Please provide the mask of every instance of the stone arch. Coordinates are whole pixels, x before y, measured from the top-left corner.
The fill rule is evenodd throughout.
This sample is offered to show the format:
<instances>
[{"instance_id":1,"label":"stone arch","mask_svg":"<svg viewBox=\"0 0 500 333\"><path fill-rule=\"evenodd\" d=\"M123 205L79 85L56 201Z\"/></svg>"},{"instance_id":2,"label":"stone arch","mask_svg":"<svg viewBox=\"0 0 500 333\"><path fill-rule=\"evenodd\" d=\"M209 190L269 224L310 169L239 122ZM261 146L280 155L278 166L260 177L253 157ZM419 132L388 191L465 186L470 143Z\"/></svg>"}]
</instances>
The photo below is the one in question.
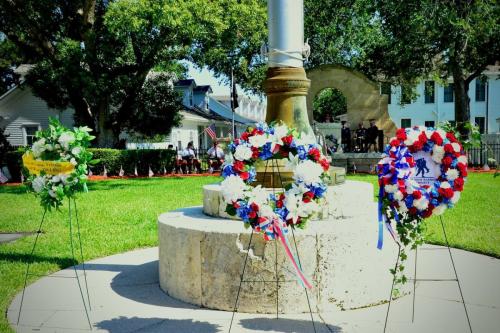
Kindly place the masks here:
<instances>
[{"instance_id":1,"label":"stone arch","mask_svg":"<svg viewBox=\"0 0 500 333\"><path fill-rule=\"evenodd\" d=\"M347 116L351 129L356 129L359 122L364 122L366 127L369 119L375 119L377 127L383 130L385 136L390 136L394 135L396 128L388 113L388 99L387 95L381 95L378 84L370 80L361 73L340 65L322 65L307 71L307 76L311 81L311 85L307 97L307 105L309 120L313 121L312 113L313 107L313 101L316 95L325 88L336 88L342 92L346 98L347 102Z\"/></svg>"}]
</instances>

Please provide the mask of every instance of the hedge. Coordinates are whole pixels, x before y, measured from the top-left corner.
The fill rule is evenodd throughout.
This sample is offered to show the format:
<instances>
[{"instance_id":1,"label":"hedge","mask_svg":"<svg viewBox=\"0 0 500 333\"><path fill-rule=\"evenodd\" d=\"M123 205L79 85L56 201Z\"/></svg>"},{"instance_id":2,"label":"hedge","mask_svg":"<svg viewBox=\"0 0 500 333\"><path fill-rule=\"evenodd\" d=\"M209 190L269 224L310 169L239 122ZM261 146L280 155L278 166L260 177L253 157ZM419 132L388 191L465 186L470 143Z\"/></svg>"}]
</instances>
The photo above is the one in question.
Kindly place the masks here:
<instances>
[{"instance_id":1,"label":"hedge","mask_svg":"<svg viewBox=\"0 0 500 333\"><path fill-rule=\"evenodd\" d=\"M147 176L150 166L154 174L163 173L163 168L170 172L174 165L176 155L176 151L165 149L154 149L126 150L98 148L89 149L93 154L95 160L99 160L99 162L91 167L92 173L98 175L102 174L105 166L109 176L118 175L122 166L126 175L134 175L135 166L137 166L138 175ZM12 151L6 153L4 161L0 161L0 165L6 164L12 176L12 182L19 182L21 179L21 172L22 164L21 159L23 152L19 151Z\"/></svg>"}]
</instances>

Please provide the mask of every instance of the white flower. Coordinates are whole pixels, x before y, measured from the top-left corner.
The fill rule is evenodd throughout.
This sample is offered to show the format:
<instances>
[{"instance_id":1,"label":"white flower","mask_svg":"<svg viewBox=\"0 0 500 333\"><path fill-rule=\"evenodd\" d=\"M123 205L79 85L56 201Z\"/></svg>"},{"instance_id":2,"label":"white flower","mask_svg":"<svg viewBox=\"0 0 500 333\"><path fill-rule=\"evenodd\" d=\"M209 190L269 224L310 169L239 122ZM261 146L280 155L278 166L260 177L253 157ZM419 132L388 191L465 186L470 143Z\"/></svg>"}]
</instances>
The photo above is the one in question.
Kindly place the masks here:
<instances>
[{"instance_id":1,"label":"white flower","mask_svg":"<svg viewBox=\"0 0 500 333\"><path fill-rule=\"evenodd\" d=\"M420 133L419 131L412 130L407 133L407 138L404 142L405 145L409 146L414 144L418 139L418 137Z\"/></svg>"},{"instance_id":2,"label":"white flower","mask_svg":"<svg viewBox=\"0 0 500 333\"><path fill-rule=\"evenodd\" d=\"M257 186L250 191L248 193L248 202L257 204L260 207L264 204L268 202L269 194L265 188L264 188L260 185Z\"/></svg>"},{"instance_id":3,"label":"white flower","mask_svg":"<svg viewBox=\"0 0 500 333\"><path fill-rule=\"evenodd\" d=\"M448 207L444 204L440 204L440 205L434 208L433 210L433 214L436 215L440 215L444 213L447 208Z\"/></svg>"},{"instance_id":4,"label":"white flower","mask_svg":"<svg viewBox=\"0 0 500 333\"><path fill-rule=\"evenodd\" d=\"M445 152L443 147L442 146L434 145L433 148L432 159L437 163L441 164Z\"/></svg>"},{"instance_id":5,"label":"white flower","mask_svg":"<svg viewBox=\"0 0 500 333\"><path fill-rule=\"evenodd\" d=\"M459 155L458 160L457 158L458 163L467 164L467 157L464 155L460 156Z\"/></svg>"},{"instance_id":6,"label":"white flower","mask_svg":"<svg viewBox=\"0 0 500 333\"><path fill-rule=\"evenodd\" d=\"M399 208L398 210L402 213L404 213L408 211L408 209L406 205L405 201L399 201L398 204L399 204Z\"/></svg>"},{"instance_id":7,"label":"white flower","mask_svg":"<svg viewBox=\"0 0 500 333\"><path fill-rule=\"evenodd\" d=\"M32 148L32 152L34 157L36 158L40 157L43 152L47 149L45 142L46 142L44 138L41 139L33 143Z\"/></svg>"},{"instance_id":8,"label":"white flower","mask_svg":"<svg viewBox=\"0 0 500 333\"><path fill-rule=\"evenodd\" d=\"M451 144L455 152L460 152L461 150L460 144L459 144L455 142L451 143Z\"/></svg>"},{"instance_id":9,"label":"white flower","mask_svg":"<svg viewBox=\"0 0 500 333\"><path fill-rule=\"evenodd\" d=\"M434 132L433 130L425 130L425 134L428 140L430 140L432 135Z\"/></svg>"},{"instance_id":10,"label":"white flower","mask_svg":"<svg viewBox=\"0 0 500 333\"><path fill-rule=\"evenodd\" d=\"M60 182L61 178L60 179L60 175L55 175L51 178L51 182L53 183L57 183Z\"/></svg>"},{"instance_id":11,"label":"white flower","mask_svg":"<svg viewBox=\"0 0 500 333\"><path fill-rule=\"evenodd\" d=\"M73 143L75 141L75 137L73 132L65 132L61 134L58 141L64 149L68 150L69 148L69 144Z\"/></svg>"},{"instance_id":12,"label":"white flower","mask_svg":"<svg viewBox=\"0 0 500 333\"><path fill-rule=\"evenodd\" d=\"M444 140L446 137L446 133L443 129L439 128L435 131L441 136L441 138Z\"/></svg>"},{"instance_id":13,"label":"white flower","mask_svg":"<svg viewBox=\"0 0 500 333\"><path fill-rule=\"evenodd\" d=\"M234 158L238 160L243 161L251 159L252 155L252 151L251 148L245 145L238 145L236 148L234 155Z\"/></svg>"},{"instance_id":14,"label":"white flower","mask_svg":"<svg viewBox=\"0 0 500 333\"><path fill-rule=\"evenodd\" d=\"M316 139L313 134L309 135L305 133L301 133L300 138L295 138L295 141L297 145L301 145L306 146L312 144L317 144Z\"/></svg>"},{"instance_id":15,"label":"white flower","mask_svg":"<svg viewBox=\"0 0 500 333\"><path fill-rule=\"evenodd\" d=\"M449 183L447 182L442 182L440 185L441 188L446 189L451 187Z\"/></svg>"},{"instance_id":16,"label":"white flower","mask_svg":"<svg viewBox=\"0 0 500 333\"><path fill-rule=\"evenodd\" d=\"M235 175L231 175L223 180L221 184L221 191L223 196L226 203L231 203L240 199L244 197L245 191L247 188L247 186L240 177Z\"/></svg>"},{"instance_id":17,"label":"white flower","mask_svg":"<svg viewBox=\"0 0 500 333\"><path fill-rule=\"evenodd\" d=\"M268 139L267 135L265 134L261 135L257 134L258 135L251 136L249 139L249 143L254 147L259 148L263 146L267 143Z\"/></svg>"},{"instance_id":18,"label":"white flower","mask_svg":"<svg viewBox=\"0 0 500 333\"><path fill-rule=\"evenodd\" d=\"M78 164L76 160L74 159L76 158L71 158L70 161L71 164L75 166Z\"/></svg>"},{"instance_id":19,"label":"white flower","mask_svg":"<svg viewBox=\"0 0 500 333\"><path fill-rule=\"evenodd\" d=\"M397 184L392 185L391 184L385 185L384 189L386 193L396 193L394 192L398 191L398 187L399 188Z\"/></svg>"},{"instance_id":20,"label":"white flower","mask_svg":"<svg viewBox=\"0 0 500 333\"><path fill-rule=\"evenodd\" d=\"M259 215L271 219L275 217L276 217L276 215L273 210L269 205L265 204L259 206Z\"/></svg>"},{"instance_id":21,"label":"white flower","mask_svg":"<svg viewBox=\"0 0 500 333\"><path fill-rule=\"evenodd\" d=\"M71 151L72 155L77 156L81 153L81 147L74 147Z\"/></svg>"},{"instance_id":22,"label":"white flower","mask_svg":"<svg viewBox=\"0 0 500 333\"><path fill-rule=\"evenodd\" d=\"M282 124L275 127L274 128L274 134L275 138L281 141L281 138L287 136L288 134L289 129L288 128L286 125Z\"/></svg>"},{"instance_id":23,"label":"white flower","mask_svg":"<svg viewBox=\"0 0 500 333\"><path fill-rule=\"evenodd\" d=\"M459 201L461 193L459 191L455 191L453 197L450 199L451 203L455 204Z\"/></svg>"},{"instance_id":24,"label":"white flower","mask_svg":"<svg viewBox=\"0 0 500 333\"><path fill-rule=\"evenodd\" d=\"M56 194L54 190L49 190L48 193L51 197L56 198Z\"/></svg>"},{"instance_id":25,"label":"white flower","mask_svg":"<svg viewBox=\"0 0 500 333\"><path fill-rule=\"evenodd\" d=\"M458 178L459 174L458 170L454 169L448 169L446 172L446 177L448 181L452 181Z\"/></svg>"},{"instance_id":26,"label":"white flower","mask_svg":"<svg viewBox=\"0 0 500 333\"><path fill-rule=\"evenodd\" d=\"M419 127L418 125L419 132L425 132L427 128L427 127L420 125ZM420 136L420 133L419 134Z\"/></svg>"},{"instance_id":27,"label":"white flower","mask_svg":"<svg viewBox=\"0 0 500 333\"><path fill-rule=\"evenodd\" d=\"M311 201L307 203L303 203L301 195L294 195L288 191L284 202L285 206L289 212L286 219L292 219L295 224L299 217L306 217L314 213L319 211L320 207L315 201Z\"/></svg>"},{"instance_id":28,"label":"white flower","mask_svg":"<svg viewBox=\"0 0 500 333\"><path fill-rule=\"evenodd\" d=\"M286 163L286 167L289 171L290 170L294 171L299 163L300 160L298 155L294 155L291 153L289 153L289 157Z\"/></svg>"},{"instance_id":29,"label":"white flower","mask_svg":"<svg viewBox=\"0 0 500 333\"><path fill-rule=\"evenodd\" d=\"M297 165L294 175L294 179L297 181L302 181L308 185L313 183L317 183L321 182L321 176L323 173L323 168L318 164L310 160L305 160Z\"/></svg>"},{"instance_id":30,"label":"white flower","mask_svg":"<svg viewBox=\"0 0 500 333\"><path fill-rule=\"evenodd\" d=\"M33 189L36 193L40 193L43 189L45 186L45 177L41 176L37 176L32 182L32 185Z\"/></svg>"},{"instance_id":31,"label":"white flower","mask_svg":"<svg viewBox=\"0 0 500 333\"><path fill-rule=\"evenodd\" d=\"M403 200L404 196L402 192L401 191L397 191L396 193L395 191L394 198L394 199L399 201Z\"/></svg>"},{"instance_id":32,"label":"white flower","mask_svg":"<svg viewBox=\"0 0 500 333\"><path fill-rule=\"evenodd\" d=\"M423 210L427 209L429 203L427 199L424 197L420 197L422 198L413 201L413 206L419 210Z\"/></svg>"}]
</instances>

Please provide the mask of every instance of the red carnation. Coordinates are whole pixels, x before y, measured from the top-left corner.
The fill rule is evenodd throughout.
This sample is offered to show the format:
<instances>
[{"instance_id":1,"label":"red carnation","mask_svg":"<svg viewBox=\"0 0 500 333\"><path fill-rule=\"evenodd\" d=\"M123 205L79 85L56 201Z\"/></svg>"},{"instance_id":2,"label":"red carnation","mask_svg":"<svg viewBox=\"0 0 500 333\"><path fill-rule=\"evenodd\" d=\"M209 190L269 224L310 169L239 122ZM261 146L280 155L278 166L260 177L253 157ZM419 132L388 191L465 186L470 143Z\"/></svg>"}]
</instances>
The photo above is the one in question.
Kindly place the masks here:
<instances>
[{"instance_id":1,"label":"red carnation","mask_svg":"<svg viewBox=\"0 0 500 333\"><path fill-rule=\"evenodd\" d=\"M261 217L258 218L258 222L261 223L267 221L267 218L261 216Z\"/></svg>"},{"instance_id":2,"label":"red carnation","mask_svg":"<svg viewBox=\"0 0 500 333\"><path fill-rule=\"evenodd\" d=\"M410 167L414 167L415 166L415 162L413 157L407 157L406 160Z\"/></svg>"},{"instance_id":3,"label":"red carnation","mask_svg":"<svg viewBox=\"0 0 500 333\"><path fill-rule=\"evenodd\" d=\"M397 139L393 139L390 141L390 145L394 147L396 147L400 145L400 141Z\"/></svg>"},{"instance_id":4,"label":"red carnation","mask_svg":"<svg viewBox=\"0 0 500 333\"><path fill-rule=\"evenodd\" d=\"M446 137L449 138L447 139L453 143L454 142L458 142L458 141L454 135L453 133L446 133Z\"/></svg>"},{"instance_id":5,"label":"red carnation","mask_svg":"<svg viewBox=\"0 0 500 333\"><path fill-rule=\"evenodd\" d=\"M454 180L454 189L457 191L462 191L463 189L464 183L464 179L460 177Z\"/></svg>"},{"instance_id":6,"label":"red carnation","mask_svg":"<svg viewBox=\"0 0 500 333\"><path fill-rule=\"evenodd\" d=\"M421 132L421 133L418 137L419 142L423 145L425 145L425 144L427 141L427 137L425 133L426 132Z\"/></svg>"},{"instance_id":7,"label":"red carnation","mask_svg":"<svg viewBox=\"0 0 500 333\"><path fill-rule=\"evenodd\" d=\"M415 199L420 199L422 197L422 193L419 191L414 191L412 194Z\"/></svg>"},{"instance_id":8,"label":"red carnation","mask_svg":"<svg viewBox=\"0 0 500 333\"><path fill-rule=\"evenodd\" d=\"M443 189L445 188L439 188L438 191L439 194L444 197L448 199L451 199L453 197L454 193L453 189L449 188Z\"/></svg>"},{"instance_id":9,"label":"red carnation","mask_svg":"<svg viewBox=\"0 0 500 333\"><path fill-rule=\"evenodd\" d=\"M310 191L303 193L303 202L307 203L311 201L314 196L314 193Z\"/></svg>"},{"instance_id":10,"label":"red carnation","mask_svg":"<svg viewBox=\"0 0 500 333\"><path fill-rule=\"evenodd\" d=\"M248 217L252 219L256 217L257 215L255 211L252 211L248 213Z\"/></svg>"},{"instance_id":11,"label":"red carnation","mask_svg":"<svg viewBox=\"0 0 500 333\"><path fill-rule=\"evenodd\" d=\"M408 209L409 213L412 215L416 215L417 211L418 210L414 207L412 207Z\"/></svg>"},{"instance_id":12,"label":"red carnation","mask_svg":"<svg viewBox=\"0 0 500 333\"><path fill-rule=\"evenodd\" d=\"M445 152L448 153L454 153L454 150L452 145L450 144L445 144L444 147Z\"/></svg>"},{"instance_id":13,"label":"red carnation","mask_svg":"<svg viewBox=\"0 0 500 333\"><path fill-rule=\"evenodd\" d=\"M291 135L287 135L289 136L286 136L280 139L285 143L285 144L289 146L291 145L293 140L293 136Z\"/></svg>"},{"instance_id":14,"label":"red carnation","mask_svg":"<svg viewBox=\"0 0 500 333\"><path fill-rule=\"evenodd\" d=\"M251 147L252 153L252 157L253 159L257 159L259 155L259 149L255 147Z\"/></svg>"},{"instance_id":15,"label":"red carnation","mask_svg":"<svg viewBox=\"0 0 500 333\"><path fill-rule=\"evenodd\" d=\"M432 213L434 206L433 206L429 204L428 208L422 213L422 216L425 218L431 217Z\"/></svg>"},{"instance_id":16,"label":"red carnation","mask_svg":"<svg viewBox=\"0 0 500 333\"><path fill-rule=\"evenodd\" d=\"M245 166L243 162L241 161L236 160L233 164L233 169L236 171L241 172L243 171Z\"/></svg>"},{"instance_id":17,"label":"red carnation","mask_svg":"<svg viewBox=\"0 0 500 333\"><path fill-rule=\"evenodd\" d=\"M315 148L311 148L313 149L310 149L308 153L309 155L310 156L311 156L314 161L318 161L320 157L321 153L320 153L319 149Z\"/></svg>"},{"instance_id":18,"label":"red carnation","mask_svg":"<svg viewBox=\"0 0 500 333\"><path fill-rule=\"evenodd\" d=\"M443 139L440 135L440 134L436 132L433 132L432 136L431 134L431 140L435 142L434 143L438 145L442 145L443 141Z\"/></svg>"},{"instance_id":19,"label":"red carnation","mask_svg":"<svg viewBox=\"0 0 500 333\"><path fill-rule=\"evenodd\" d=\"M410 151L415 152L422 150L423 146L423 144L419 141L415 141L411 147L410 145Z\"/></svg>"},{"instance_id":20,"label":"red carnation","mask_svg":"<svg viewBox=\"0 0 500 333\"><path fill-rule=\"evenodd\" d=\"M249 135L249 133L247 132L243 132L241 136L242 141L243 140L248 141Z\"/></svg>"},{"instance_id":21,"label":"red carnation","mask_svg":"<svg viewBox=\"0 0 500 333\"><path fill-rule=\"evenodd\" d=\"M396 135L397 139L401 140L403 141L407 139L407 136L404 128L401 128L396 131Z\"/></svg>"},{"instance_id":22,"label":"red carnation","mask_svg":"<svg viewBox=\"0 0 500 333\"><path fill-rule=\"evenodd\" d=\"M239 202L237 202L236 201L232 203L233 207L237 209L238 208L241 206L237 203Z\"/></svg>"},{"instance_id":23,"label":"red carnation","mask_svg":"<svg viewBox=\"0 0 500 333\"><path fill-rule=\"evenodd\" d=\"M247 180L249 177L249 173L247 172L242 172L238 175L244 180Z\"/></svg>"},{"instance_id":24,"label":"red carnation","mask_svg":"<svg viewBox=\"0 0 500 333\"><path fill-rule=\"evenodd\" d=\"M327 158L324 158L320 160L320 164L325 172L326 171L329 169L330 164Z\"/></svg>"},{"instance_id":25,"label":"red carnation","mask_svg":"<svg viewBox=\"0 0 500 333\"><path fill-rule=\"evenodd\" d=\"M257 211L259 210L259 206L255 203L251 203L250 206L250 207L253 211Z\"/></svg>"},{"instance_id":26,"label":"red carnation","mask_svg":"<svg viewBox=\"0 0 500 333\"><path fill-rule=\"evenodd\" d=\"M468 173L467 171L467 167L466 165L462 163L458 163L457 166L458 170L459 170L462 177L466 177Z\"/></svg>"},{"instance_id":27,"label":"red carnation","mask_svg":"<svg viewBox=\"0 0 500 333\"><path fill-rule=\"evenodd\" d=\"M450 156L446 156L444 159L443 157L442 164L445 166L449 167L451 164L453 160L452 159Z\"/></svg>"},{"instance_id":28,"label":"red carnation","mask_svg":"<svg viewBox=\"0 0 500 333\"><path fill-rule=\"evenodd\" d=\"M278 200L276 203L276 207L278 208L282 208L283 206L283 201L282 200Z\"/></svg>"}]
</instances>

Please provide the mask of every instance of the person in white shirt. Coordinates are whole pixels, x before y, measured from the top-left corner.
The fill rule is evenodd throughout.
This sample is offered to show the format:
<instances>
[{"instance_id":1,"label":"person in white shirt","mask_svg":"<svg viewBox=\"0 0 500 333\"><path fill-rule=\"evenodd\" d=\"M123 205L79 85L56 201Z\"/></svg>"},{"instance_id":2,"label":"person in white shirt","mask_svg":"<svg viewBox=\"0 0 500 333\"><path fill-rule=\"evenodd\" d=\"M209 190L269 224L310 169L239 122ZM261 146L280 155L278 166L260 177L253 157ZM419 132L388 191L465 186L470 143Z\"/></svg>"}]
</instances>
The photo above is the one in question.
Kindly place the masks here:
<instances>
[{"instance_id":1,"label":"person in white shirt","mask_svg":"<svg viewBox=\"0 0 500 333\"><path fill-rule=\"evenodd\" d=\"M193 142L192 141L188 143L187 147L183 150L181 154L183 162L183 165L186 169L186 173L193 173L194 169L198 169L199 172L201 165L197 159L196 158L196 154L194 148Z\"/></svg>"},{"instance_id":2,"label":"person in white shirt","mask_svg":"<svg viewBox=\"0 0 500 333\"><path fill-rule=\"evenodd\" d=\"M218 142L214 141L212 147L207 151L210 167L210 173L216 170L220 169L221 165L223 164L225 155L223 149L218 146Z\"/></svg>"}]
</instances>

